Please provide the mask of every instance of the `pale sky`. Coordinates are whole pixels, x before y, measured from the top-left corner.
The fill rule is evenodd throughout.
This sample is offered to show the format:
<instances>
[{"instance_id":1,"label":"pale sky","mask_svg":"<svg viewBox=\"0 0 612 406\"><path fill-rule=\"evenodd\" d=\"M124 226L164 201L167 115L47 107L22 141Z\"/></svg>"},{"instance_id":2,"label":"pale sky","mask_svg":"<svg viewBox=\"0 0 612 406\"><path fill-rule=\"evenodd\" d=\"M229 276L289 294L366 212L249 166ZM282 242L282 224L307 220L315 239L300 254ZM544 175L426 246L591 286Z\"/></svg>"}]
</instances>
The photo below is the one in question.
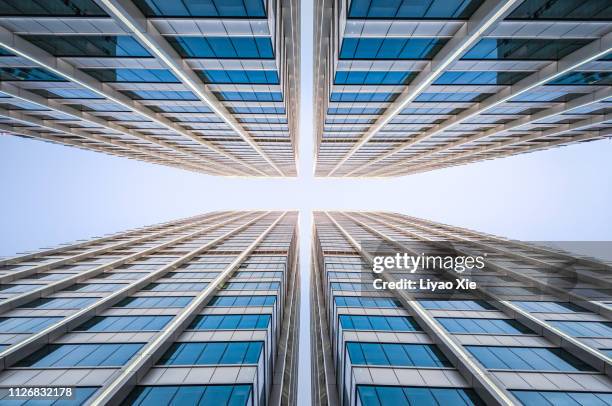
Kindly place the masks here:
<instances>
[{"instance_id":1,"label":"pale sky","mask_svg":"<svg viewBox=\"0 0 612 406\"><path fill-rule=\"evenodd\" d=\"M16 137L0 137L0 256L9 256L19 252L216 210L253 209L299 209L301 213L302 296L300 370L301 401L309 403L309 354L305 350L309 342L308 277L310 230L310 211L318 209L389 210L517 239L530 240L579 240L610 241L612 235L612 140L594 142L388 180L316 179L312 177L312 15L310 2L302 2L302 87L300 161L300 179L235 179L219 178Z\"/></svg>"}]
</instances>

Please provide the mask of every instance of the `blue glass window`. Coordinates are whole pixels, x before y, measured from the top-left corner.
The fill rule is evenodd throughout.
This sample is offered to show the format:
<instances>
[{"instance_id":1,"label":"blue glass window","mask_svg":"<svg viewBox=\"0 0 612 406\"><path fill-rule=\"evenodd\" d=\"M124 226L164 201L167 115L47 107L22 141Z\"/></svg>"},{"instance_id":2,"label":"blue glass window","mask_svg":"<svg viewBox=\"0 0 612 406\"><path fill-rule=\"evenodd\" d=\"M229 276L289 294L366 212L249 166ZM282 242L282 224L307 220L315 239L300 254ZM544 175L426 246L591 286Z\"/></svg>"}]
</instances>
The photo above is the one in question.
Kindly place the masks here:
<instances>
[{"instance_id":1,"label":"blue glass window","mask_svg":"<svg viewBox=\"0 0 612 406\"><path fill-rule=\"evenodd\" d=\"M396 38L392 37L382 38L373 38L369 37L361 38L354 38L350 37L343 40L339 58L342 59L364 59L393 60L402 59L406 60L417 59L431 59L440 49L445 44L446 40L433 38Z\"/></svg>"},{"instance_id":2,"label":"blue glass window","mask_svg":"<svg viewBox=\"0 0 612 406\"><path fill-rule=\"evenodd\" d=\"M168 297L156 296L150 297L129 297L116 304L115 307L134 308L181 308L190 303L194 296L170 296Z\"/></svg>"},{"instance_id":3,"label":"blue glass window","mask_svg":"<svg viewBox=\"0 0 612 406\"><path fill-rule=\"evenodd\" d=\"M219 84L279 84L279 79L277 71L273 70L207 70L203 71L195 71L206 83Z\"/></svg>"},{"instance_id":4,"label":"blue glass window","mask_svg":"<svg viewBox=\"0 0 612 406\"><path fill-rule=\"evenodd\" d=\"M506 72L484 71L446 71L435 80L433 84L436 85L512 85L516 83L533 72Z\"/></svg>"},{"instance_id":5,"label":"blue glass window","mask_svg":"<svg viewBox=\"0 0 612 406\"><path fill-rule=\"evenodd\" d=\"M590 40L574 39L539 39L535 38L523 39L507 39L483 38L468 51L464 55L461 59L474 60L482 59L495 60L558 60L584 46L590 42Z\"/></svg>"},{"instance_id":6,"label":"blue glass window","mask_svg":"<svg viewBox=\"0 0 612 406\"><path fill-rule=\"evenodd\" d=\"M27 0L29 1L0 1L0 15L5 16L17 16L21 17L28 16L41 16L45 17L52 16L63 16L70 17L74 16L85 17L102 17L108 15L92 0L77 0L61 1L57 0L37 1Z\"/></svg>"},{"instance_id":7,"label":"blue glass window","mask_svg":"<svg viewBox=\"0 0 612 406\"><path fill-rule=\"evenodd\" d=\"M330 101L335 102L390 102L395 100L399 93L368 92L332 92L330 97Z\"/></svg>"},{"instance_id":8,"label":"blue glass window","mask_svg":"<svg viewBox=\"0 0 612 406\"><path fill-rule=\"evenodd\" d=\"M339 316L341 328L350 330L387 331L422 331L411 317L403 316L376 316L354 315L341 315Z\"/></svg>"},{"instance_id":9,"label":"blue glass window","mask_svg":"<svg viewBox=\"0 0 612 406\"><path fill-rule=\"evenodd\" d=\"M213 92L220 100L227 101L262 101L279 102L283 101L282 93L278 92L249 92L227 91L220 92Z\"/></svg>"},{"instance_id":10,"label":"blue glass window","mask_svg":"<svg viewBox=\"0 0 612 406\"><path fill-rule=\"evenodd\" d=\"M539 312L562 313L589 312L587 310L582 308L572 303L556 302L547 301L543 302L535 301L513 301L512 303L520 307L529 312Z\"/></svg>"},{"instance_id":11,"label":"blue glass window","mask_svg":"<svg viewBox=\"0 0 612 406\"><path fill-rule=\"evenodd\" d=\"M412 0L398 0L394 1L384 0L351 0L348 14L348 18L388 19L467 19L483 1L480 0L426 0L416 2Z\"/></svg>"},{"instance_id":12,"label":"blue glass window","mask_svg":"<svg viewBox=\"0 0 612 406\"><path fill-rule=\"evenodd\" d=\"M0 80L5 81L64 81L66 80L44 69L38 68L24 68L2 67L0 69Z\"/></svg>"},{"instance_id":13,"label":"blue glass window","mask_svg":"<svg viewBox=\"0 0 612 406\"><path fill-rule=\"evenodd\" d=\"M172 316L161 316L97 316L92 318L75 329L78 331L91 331L95 332L112 331L160 331L172 318Z\"/></svg>"},{"instance_id":14,"label":"blue glass window","mask_svg":"<svg viewBox=\"0 0 612 406\"><path fill-rule=\"evenodd\" d=\"M54 281L63 279L68 277L72 275L73 274L51 273L42 272L36 274L30 275L23 279L32 279L39 280Z\"/></svg>"},{"instance_id":15,"label":"blue glass window","mask_svg":"<svg viewBox=\"0 0 612 406\"><path fill-rule=\"evenodd\" d=\"M260 329L267 329L270 322L270 315L259 315L246 314L242 315L200 315L193 321L189 327L189 329L196 330L232 330L243 329L247 330Z\"/></svg>"},{"instance_id":16,"label":"blue glass window","mask_svg":"<svg viewBox=\"0 0 612 406\"><path fill-rule=\"evenodd\" d=\"M547 85L612 85L612 72L571 72L566 74L547 83Z\"/></svg>"},{"instance_id":17,"label":"blue glass window","mask_svg":"<svg viewBox=\"0 0 612 406\"><path fill-rule=\"evenodd\" d=\"M139 406L180 404L198 406L222 405L233 406L247 406L251 397L251 385L182 385L180 386L140 386L135 388L129 395L126 400L126 405L135 405Z\"/></svg>"},{"instance_id":18,"label":"blue glass window","mask_svg":"<svg viewBox=\"0 0 612 406\"><path fill-rule=\"evenodd\" d=\"M211 113L212 111L209 107L203 106L185 106L163 105L157 106L150 106L153 110L157 112L174 113Z\"/></svg>"},{"instance_id":19,"label":"blue glass window","mask_svg":"<svg viewBox=\"0 0 612 406\"><path fill-rule=\"evenodd\" d=\"M12 317L8 318L0 318L0 332L5 333L36 333L57 322L63 318L61 317Z\"/></svg>"},{"instance_id":20,"label":"blue glass window","mask_svg":"<svg viewBox=\"0 0 612 406\"><path fill-rule=\"evenodd\" d=\"M329 108L327 113L331 115L357 115L372 114L377 115L382 113L385 110L380 108L356 107L349 108L341 107L337 107L335 108Z\"/></svg>"},{"instance_id":21,"label":"blue glass window","mask_svg":"<svg viewBox=\"0 0 612 406\"><path fill-rule=\"evenodd\" d=\"M285 114L285 110L284 107L269 107L247 106L242 107L227 107L231 112L235 114Z\"/></svg>"},{"instance_id":22,"label":"blue glass window","mask_svg":"<svg viewBox=\"0 0 612 406\"><path fill-rule=\"evenodd\" d=\"M129 97L134 100L187 100L194 101L199 100L195 94L190 91L171 91L141 90L135 90L131 91L121 91Z\"/></svg>"},{"instance_id":23,"label":"blue glass window","mask_svg":"<svg viewBox=\"0 0 612 406\"><path fill-rule=\"evenodd\" d=\"M457 114L463 110L453 107L430 107L428 108L407 108L401 111L400 115L428 115L453 114Z\"/></svg>"},{"instance_id":24,"label":"blue glass window","mask_svg":"<svg viewBox=\"0 0 612 406\"><path fill-rule=\"evenodd\" d=\"M84 35L73 36L39 35L23 35L23 38L53 55L57 57L111 57L115 58L128 57L150 57L150 53L133 38L129 36L114 36L106 35L102 36Z\"/></svg>"},{"instance_id":25,"label":"blue glass window","mask_svg":"<svg viewBox=\"0 0 612 406\"><path fill-rule=\"evenodd\" d=\"M169 272L163 277L173 279L208 279L217 277L219 274L219 272Z\"/></svg>"},{"instance_id":26,"label":"blue glass window","mask_svg":"<svg viewBox=\"0 0 612 406\"><path fill-rule=\"evenodd\" d=\"M444 388L405 387L395 386L373 386L357 385L357 392L362 406L378 406L385 405L402 406L425 405L451 405L455 406L466 405L480 405L485 406L472 389Z\"/></svg>"},{"instance_id":27,"label":"blue glass window","mask_svg":"<svg viewBox=\"0 0 612 406\"><path fill-rule=\"evenodd\" d=\"M280 282L229 282L224 285L223 289L232 290L277 290L280 286Z\"/></svg>"},{"instance_id":28,"label":"blue glass window","mask_svg":"<svg viewBox=\"0 0 612 406\"><path fill-rule=\"evenodd\" d=\"M275 304L276 296L215 296L211 301L208 306L219 307L248 307L271 306Z\"/></svg>"},{"instance_id":29,"label":"blue glass window","mask_svg":"<svg viewBox=\"0 0 612 406\"><path fill-rule=\"evenodd\" d=\"M143 290L150 291L169 291L167 292L176 291L200 291L204 289L208 286L208 283L202 283L194 282L192 283L152 283L144 287Z\"/></svg>"},{"instance_id":30,"label":"blue glass window","mask_svg":"<svg viewBox=\"0 0 612 406\"><path fill-rule=\"evenodd\" d=\"M376 290L371 283L360 283L338 282L331 282L331 290L352 291L374 291Z\"/></svg>"},{"instance_id":31,"label":"blue glass window","mask_svg":"<svg viewBox=\"0 0 612 406\"><path fill-rule=\"evenodd\" d=\"M447 330L452 333L465 333L476 334L480 333L489 334L534 334L531 330L514 320L502 319L472 318L436 318L443 326Z\"/></svg>"},{"instance_id":32,"label":"blue glass window","mask_svg":"<svg viewBox=\"0 0 612 406\"><path fill-rule=\"evenodd\" d=\"M32 397L19 397L18 400L14 397L10 397L10 393L7 389L0 392L0 404L6 405L31 406L58 406L79 405L83 405L86 401L98 388L94 387L72 387L72 397L68 399L51 399L41 398L40 396Z\"/></svg>"},{"instance_id":33,"label":"blue glass window","mask_svg":"<svg viewBox=\"0 0 612 406\"><path fill-rule=\"evenodd\" d=\"M35 367L39 368L52 367L83 367L106 366L121 366L128 362L142 347L145 344L127 343L121 343L117 344L50 344L35 352L18 363L17 366L22 367Z\"/></svg>"},{"instance_id":34,"label":"blue glass window","mask_svg":"<svg viewBox=\"0 0 612 406\"><path fill-rule=\"evenodd\" d=\"M574 392L552 391L538 391L516 390L509 391L524 405L528 406L545 405L581 406L602 405L612 405L612 393L592 392Z\"/></svg>"},{"instance_id":35,"label":"blue glass window","mask_svg":"<svg viewBox=\"0 0 612 406\"><path fill-rule=\"evenodd\" d=\"M134 2L142 11L148 17L241 17L260 18L266 16L264 4L264 0L186 0L178 1L156 0L134 0Z\"/></svg>"},{"instance_id":36,"label":"blue glass window","mask_svg":"<svg viewBox=\"0 0 612 406\"><path fill-rule=\"evenodd\" d=\"M481 101L491 95L486 93L468 92L456 92L454 93L421 93L415 100L415 102L477 102Z\"/></svg>"},{"instance_id":37,"label":"blue glass window","mask_svg":"<svg viewBox=\"0 0 612 406\"><path fill-rule=\"evenodd\" d=\"M425 308L431 310L474 310L478 311L485 310L497 310L493 306L484 301L480 300L431 300L421 299L417 301Z\"/></svg>"},{"instance_id":38,"label":"blue glass window","mask_svg":"<svg viewBox=\"0 0 612 406\"><path fill-rule=\"evenodd\" d=\"M401 308L401 305L396 299L383 297L368 297L356 296L358 297L350 296L335 296L335 302L336 306L341 307L351 307L374 308Z\"/></svg>"},{"instance_id":39,"label":"blue glass window","mask_svg":"<svg viewBox=\"0 0 612 406\"><path fill-rule=\"evenodd\" d=\"M92 91L87 89L71 88L50 88L48 89L32 89L31 91L42 96L46 98L52 98L75 99L103 99L103 97L96 93Z\"/></svg>"},{"instance_id":40,"label":"blue glass window","mask_svg":"<svg viewBox=\"0 0 612 406\"><path fill-rule=\"evenodd\" d=\"M179 83L179 81L169 70L161 69L135 69L118 68L114 69L83 69L86 73L102 82L152 83Z\"/></svg>"},{"instance_id":41,"label":"blue glass window","mask_svg":"<svg viewBox=\"0 0 612 406\"><path fill-rule=\"evenodd\" d=\"M612 20L612 6L609 2L600 0L526 0L513 10L506 19L513 19L560 20Z\"/></svg>"},{"instance_id":42,"label":"blue glass window","mask_svg":"<svg viewBox=\"0 0 612 406\"><path fill-rule=\"evenodd\" d=\"M263 342L189 342L187 343L176 343L160 358L159 365L225 365L248 364L257 364L263 347Z\"/></svg>"},{"instance_id":43,"label":"blue glass window","mask_svg":"<svg viewBox=\"0 0 612 406\"><path fill-rule=\"evenodd\" d=\"M549 371L593 371L591 367L561 348L542 348L518 347L477 346L466 346L470 353L480 361L486 368L491 369L528 370Z\"/></svg>"},{"instance_id":44,"label":"blue glass window","mask_svg":"<svg viewBox=\"0 0 612 406\"><path fill-rule=\"evenodd\" d=\"M612 322L594 322L572 321L548 321L551 325L570 335L580 337L612 337Z\"/></svg>"},{"instance_id":45,"label":"blue glass window","mask_svg":"<svg viewBox=\"0 0 612 406\"><path fill-rule=\"evenodd\" d=\"M19 307L21 308L53 309L80 309L86 307L94 302L99 298L78 297L80 298L42 298L31 301Z\"/></svg>"},{"instance_id":46,"label":"blue glass window","mask_svg":"<svg viewBox=\"0 0 612 406\"><path fill-rule=\"evenodd\" d=\"M45 285L29 284L6 284L8 285L4 285L0 286L0 292L7 293L23 293L34 290L43 286Z\"/></svg>"},{"instance_id":47,"label":"blue glass window","mask_svg":"<svg viewBox=\"0 0 612 406\"><path fill-rule=\"evenodd\" d=\"M337 71L335 78L334 83L338 85L401 85L408 84L413 80L417 73L415 72L387 71Z\"/></svg>"},{"instance_id":48,"label":"blue glass window","mask_svg":"<svg viewBox=\"0 0 612 406\"><path fill-rule=\"evenodd\" d=\"M429 367L439 368L452 366L438 348L433 345L413 344L377 343L349 342L347 348L351 362L356 365L381 365L404 366Z\"/></svg>"},{"instance_id":49,"label":"blue glass window","mask_svg":"<svg viewBox=\"0 0 612 406\"><path fill-rule=\"evenodd\" d=\"M68 287L63 290L67 291L90 292L110 292L118 290L122 287L127 286L124 284L109 284L102 283L98 284L75 284Z\"/></svg>"},{"instance_id":50,"label":"blue glass window","mask_svg":"<svg viewBox=\"0 0 612 406\"><path fill-rule=\"evenodd\" d=\"M167 37L168 41L183 58L247 59L274 59L274 54L271 41L269 37Z\"/></svg>"}]
</instances>

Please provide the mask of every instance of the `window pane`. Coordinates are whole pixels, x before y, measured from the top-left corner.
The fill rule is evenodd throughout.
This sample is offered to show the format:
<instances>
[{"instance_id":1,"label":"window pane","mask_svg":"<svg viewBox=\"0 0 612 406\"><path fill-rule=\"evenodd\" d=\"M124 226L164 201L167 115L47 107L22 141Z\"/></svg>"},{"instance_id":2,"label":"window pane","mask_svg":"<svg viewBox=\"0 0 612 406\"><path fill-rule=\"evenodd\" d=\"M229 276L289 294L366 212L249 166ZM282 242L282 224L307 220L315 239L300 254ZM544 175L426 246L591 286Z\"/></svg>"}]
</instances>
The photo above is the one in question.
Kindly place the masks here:
<instances>
[{"instance_id":1,"label":"window pane","mask_svg":"<svg viewBox=\"0 0 612 406\"><path fill-rule=\"evenodd\" d=\"M55 56L60 57L150 57L151 55L134 38L127 36L94 36L90 35L68 36L40 35L22 35L25 39L40 47Z\"/></svg>"}]
</instances>

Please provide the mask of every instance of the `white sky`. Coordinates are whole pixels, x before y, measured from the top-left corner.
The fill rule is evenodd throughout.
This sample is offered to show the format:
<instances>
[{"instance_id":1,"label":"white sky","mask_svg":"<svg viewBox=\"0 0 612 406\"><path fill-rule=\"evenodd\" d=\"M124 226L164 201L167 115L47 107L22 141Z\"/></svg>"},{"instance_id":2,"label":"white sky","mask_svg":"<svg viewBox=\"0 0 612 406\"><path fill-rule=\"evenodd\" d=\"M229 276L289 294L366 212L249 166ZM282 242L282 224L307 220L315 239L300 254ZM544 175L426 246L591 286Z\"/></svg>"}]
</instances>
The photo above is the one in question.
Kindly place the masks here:
<instances>
[{"instance_id":1,"label":"white sky","mask_svg":"<svg viewBox=\"0 0 612 406\"><path fill-rule=\"evenodd\" d=\"M312 177L312 14L310 1L302 1L302 86L300 158L300 178L267 180L218 178L41 142L0 136L0 257L22 251L216 210L245 209L299 209L301 213L302 294L300 387L303 402L309 403L309 354L305 349L309 342L308 319L308 271L311 209L328 209L390 210L522 240L612 240L612 140L606 140L388 180L316 179Z\"/></svg>"}]
</instances>

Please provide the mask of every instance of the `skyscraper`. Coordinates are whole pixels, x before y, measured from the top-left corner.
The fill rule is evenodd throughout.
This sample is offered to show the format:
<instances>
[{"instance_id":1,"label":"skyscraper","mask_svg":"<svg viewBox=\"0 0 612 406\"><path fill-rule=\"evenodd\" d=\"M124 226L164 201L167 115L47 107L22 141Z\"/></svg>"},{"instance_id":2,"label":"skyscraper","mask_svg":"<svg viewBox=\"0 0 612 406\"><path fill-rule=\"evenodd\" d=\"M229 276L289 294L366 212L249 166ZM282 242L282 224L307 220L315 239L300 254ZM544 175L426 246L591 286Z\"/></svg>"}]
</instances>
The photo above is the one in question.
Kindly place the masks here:
<instances>
[{"instance_id":1,"label":"skyscraper","mask_svg":"<svg viewBox=\"0 0 612 406\"><path fill-rule=\"evenodd\" d=\"M216 0L170 2L162 0L57 0L27 1L0 2L0 132L11 134L217 175L238 176L296 176L297 138L299 102L299 4L297 0L276 0L240 2Z\"/></svg>"},{"instance_id":2,"label":"skyscraper","mask_svg":"<svg viewBox=\"0 0 612 406\"><path fill-rule=\"evenodd\" d=\"M399 405L428 404L461 405L465 404L584 405L612 403L611 359L612 327L610 264L537 245L513 241L464 229L392 213L316 212L314 223L311 299L313 403L317 405ZM458 274L457 267L447 270L418 267L415 272L392 264L384 272L373 273L379 252L395 252L418 257L450 257L458 264L466 264L469 256L483 260L486 267ZM387 284L387 289L377 289L378 283L400 281L404 278L448 282L466 278L478 284L476 289L402 289Z\"/></svg>"},{"instance_id":3,"label":"skyscraper","mask_svg":"<svg viewBox=\"0 0 612 406\"><path fill-rule=\"evenodd\" d=\"M254 212L218 212L133 230L3 260L0 264L0 404L13 399L9 388L26 388L22 401L42 398L27 392L27 388L52 388L71 391L60 400L81 404L172 404L295 405L297 378L299 284L296 212ZM57 391L43 399L57 400Z\"/></svg>"},{"instance_id":4,"label":"skyscraper","mask_svg":"<svg viewBox=\"0 0 612 406\"><path fill-rule=\"evenodd\" d=\"M550 0L429 0L416 2L408 0L317 0L315 10L315 98L316 176L384 177L404 175L609 137L611 133L609 108L612 60L611 6L608 1Z\"/></svg>"}]
</instances>

